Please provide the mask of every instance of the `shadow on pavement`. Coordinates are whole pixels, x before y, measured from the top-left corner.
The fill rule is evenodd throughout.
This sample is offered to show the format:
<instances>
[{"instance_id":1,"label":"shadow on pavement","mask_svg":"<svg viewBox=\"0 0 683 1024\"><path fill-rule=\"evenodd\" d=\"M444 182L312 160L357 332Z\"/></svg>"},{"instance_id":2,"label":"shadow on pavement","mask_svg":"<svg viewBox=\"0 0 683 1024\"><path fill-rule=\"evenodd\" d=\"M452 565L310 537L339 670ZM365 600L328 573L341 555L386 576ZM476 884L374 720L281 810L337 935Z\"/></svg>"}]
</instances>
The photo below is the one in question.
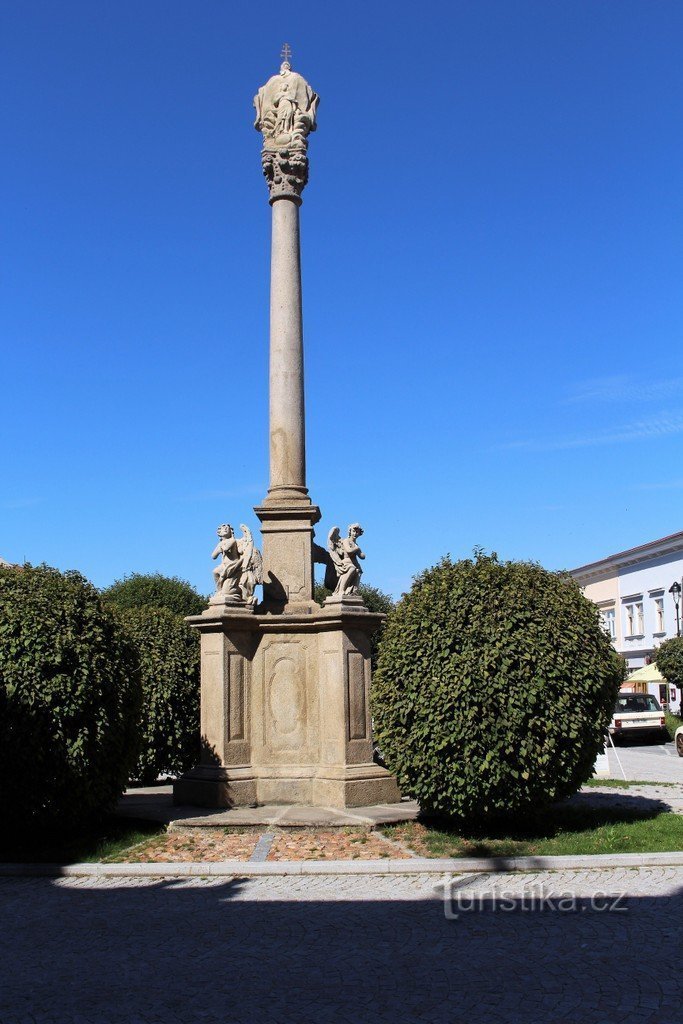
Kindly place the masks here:
<instances>
[{"instance_id":1,"label":"shadow on pavement","mask_svg":"<svg viewBox=\"0 0 683 1024\"><path fill-rule=\"evenodd\" d=\"M648 736L638 735L634 732L627 733L623 732L617 737L614 738L616 749L634 747L661 747L671 742L670 737L668 733L654 736Z\"/></svg>"},{"instance_id":2,"label":"shadow on pavement","mask_svg":"<svg viewBox=\"0 0 683 1024\"><path fill-rule=\"evenodd\" d=\"M585 891L572 910L512 902L507 912L494 897L504 880L465 908L449 903L458 919L446 919L443 901L405 888L409 881L375 877L358 882L340 876L326 879L324 898L305 898L322 892L320 879L291 881L265 879L202 883L174 880L97 882L5 879L0 882L0 937L4 978L0 990L1 1022L132 1024L143 1022L223 1024L376 1024L382 1022L549 1024L616 1022L674 1022L680 1013L679 960L683 894L622 900L619 910L593 909Z\"/></svg>"},{"instance_id":3,"label":"shadow on pavement","mask_svg":"<svg viewBox=\"0 0 683 1024\"><path fill-rule=\"evenodd\" d=\"M640 819L654 818L659 814L670 810L669 804L659 797L654 798L631 792L624 789L613 789L608 791L585 790L573 795L557 806L571 809L577 812L587 809L599 812L604 819L604 823L622 821L629 816Z\"/></svg>"}]
</instances>

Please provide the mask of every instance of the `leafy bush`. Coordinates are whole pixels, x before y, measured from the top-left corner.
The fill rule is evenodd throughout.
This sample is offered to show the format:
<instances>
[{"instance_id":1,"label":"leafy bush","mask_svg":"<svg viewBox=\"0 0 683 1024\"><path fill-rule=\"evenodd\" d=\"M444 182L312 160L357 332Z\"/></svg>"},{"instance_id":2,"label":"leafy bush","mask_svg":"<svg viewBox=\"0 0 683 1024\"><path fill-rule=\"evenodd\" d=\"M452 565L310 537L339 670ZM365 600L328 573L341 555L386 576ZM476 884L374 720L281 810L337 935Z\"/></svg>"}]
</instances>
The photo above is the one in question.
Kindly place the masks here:
<instances>
[{"instance_id":1,"label":"leafy bush","mask_svg":"<svg viewBox=\"0 0 683 1024\"><path fill-rule=\"evenodd\" d=\"M669 711L665 711L665 720L666 728L669 734L669 738L673 740L676 732L683 724L683 718L679 715L673 713Z\"/></svg>"},{"instance_id":2,"label":"leafy bush","mask_svg":"<svg viewBox=\"0 0 683 1024\"><path fill-rule=\"evenodd\" d=\"M176 577L168 577L161 574L142 574L134 573L123 578L101 592L106 602L120 608L125 609L149 607L162 608L183 616L201 614L208 602L189 583Z\"/></svg>"},{"instance_id":3,"label":"leafy bush","mask_svg":"<svg viewBox=\"0 0 683 1024\"><path fill-rule=\"evenodd\" d=\"M364 584L360 584L359 592L365 603L369 611L387 614L393 610L395 603L391 596L385 593L378 588ZM314 587L314 600L322 606L326 598L332 594L331 590L321 583L316 583Z\"/></svg>"},{"instance_id":4,"label":"leafy bush","mask_svg":"<svg viewBox=\"0 0 683 1024\"><path fill-rule=\"evenodd\" d=\"M0 815L5 823L23 826L66 826L92 818L110 809L124 788L137 753L137 727L140 705L140 684L134 649L109 610L104 607L96 589L77 572L61 573L54 568L25 566L21 568L0 568Z\"/></svg>"},{"instance_id":5,"label":"leafy bush","mask_svg":"<svg viewBox=\"0 0 683 1024\"><path fill-rule=\"evenodd\" d=\"M145 784L153 784L160 774L179 774L199 763L199 746L200 650L198 634L184 623L182 617L162 608L135 608L116 612L137 652L142 685L142 709L140 719L141 740L139 757L131 777Z\"/></svg>"},{"instance_id":6,"label":"leafy bush","mask_svg":"<svg viewBox=\"0 0 683 1024\"><path fill-rule=\"evenodd\" d=\"M474 559L454 563L448 558L421 574L390 616L382 643L372 696L375 736L389 769L395 773L403 790L418 800L424 811L480 821L530 811L574 792L590 777L610 719L623 671L601 623L598 611L570 577L549 572L532 563L500 563L496 557L477 553Z\"/></svg>"},{"instance_id":7,"label":"leafy bush","mask_svg":"<svg viewBox=\"0 0 683 1024\"><path fill-rule=\"evenodd\" d=\"M361 584L359 590L362 597L369 611L382 613L387 615L394 610L395 604L393 598L382 591L378 588L363 584Z\"/></svg>"},{"instance_id":8,"label":"leafy bush","mask_svg":"<svg viewBox=\"0 0 683 1024\"><path fill-rule=\"evenodd\" d=\"M656 666L669 684L683 690L683 637L674 637L663 642L655 651L654 658Z\"/></svg>"}]
</instances>

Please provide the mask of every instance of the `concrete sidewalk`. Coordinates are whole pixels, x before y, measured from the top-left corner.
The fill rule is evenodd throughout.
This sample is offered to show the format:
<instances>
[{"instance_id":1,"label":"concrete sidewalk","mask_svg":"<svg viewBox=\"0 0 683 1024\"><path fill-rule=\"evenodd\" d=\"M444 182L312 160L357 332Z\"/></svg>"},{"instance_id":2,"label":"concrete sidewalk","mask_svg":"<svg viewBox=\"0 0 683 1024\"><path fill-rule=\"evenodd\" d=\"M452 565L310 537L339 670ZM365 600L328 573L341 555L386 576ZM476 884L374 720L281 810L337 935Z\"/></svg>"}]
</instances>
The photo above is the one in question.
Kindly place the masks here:
<instances>
[{"instance_id":1,"label":"concrete sidewalk","mask_svg":"<svg viewBox=\"0 0 683 1024\"><path fill-rule=\"evenodd\" d=\"M267 862L256 861L124 863L86 863L65 865L43 864L0 864L0 877L232 877L339 874L378 875L402 875L482 872L486 873L570 870L605 870L665 866L683 867L683 851L678 852L475 858L415 858L396 860L314 860Z\"/></svg>"}]
</instances>

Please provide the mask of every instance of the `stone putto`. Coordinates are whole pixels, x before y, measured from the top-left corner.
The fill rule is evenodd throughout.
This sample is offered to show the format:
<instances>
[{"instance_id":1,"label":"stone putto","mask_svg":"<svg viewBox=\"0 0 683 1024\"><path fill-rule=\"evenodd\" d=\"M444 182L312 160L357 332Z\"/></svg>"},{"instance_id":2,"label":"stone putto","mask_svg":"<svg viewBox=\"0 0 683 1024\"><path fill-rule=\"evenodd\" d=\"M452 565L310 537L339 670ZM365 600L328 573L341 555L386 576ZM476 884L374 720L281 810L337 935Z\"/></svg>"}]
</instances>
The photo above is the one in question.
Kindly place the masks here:
<instances>
[{"instance_id":1,"label":"stone putto","mask_svg":"<svg viewBox=\"0 0 683 1024\"><path fill-rule=\"evenodd\" d=\"M339 527L333 527L328 536L328 551L337 576L337 581L332 597L341 598L358 594L362 571L358 559L364 560L365 556L356 541L364 533L359 523L349 525L348 536L341 540Z\"/></svg>"},{"instance_id":2,"label":"stone putto","mask_svg":"<svg viewBox=\"0 0 683 1024\"><path fill-rule=\"evenodd\" d=\"M217 531L219 541L212 554L213 560L220 558L220 563L213 571L216 591L211 603L244 604L251 606L256 605L255 587L263 582L261 553L255 546L251 532L244 524L240 525L243 537L236 539L231 524L222 524Z\"/></svg>"},{"instance_id":3,"label":"stone putto","mask_svg":"<svg viewBox=\"0 0 683 1024\"><path fill-rule=\"evenodd\" d=\"M251 532L246 525L240 524L243 536L237 542L242 558L242 569L240 579L240 587L243 599L247 605L254 605L258 602L255 593L255 586L263 583L262 556L260 550L256 548Z\"/></svg>"}]
</instances>

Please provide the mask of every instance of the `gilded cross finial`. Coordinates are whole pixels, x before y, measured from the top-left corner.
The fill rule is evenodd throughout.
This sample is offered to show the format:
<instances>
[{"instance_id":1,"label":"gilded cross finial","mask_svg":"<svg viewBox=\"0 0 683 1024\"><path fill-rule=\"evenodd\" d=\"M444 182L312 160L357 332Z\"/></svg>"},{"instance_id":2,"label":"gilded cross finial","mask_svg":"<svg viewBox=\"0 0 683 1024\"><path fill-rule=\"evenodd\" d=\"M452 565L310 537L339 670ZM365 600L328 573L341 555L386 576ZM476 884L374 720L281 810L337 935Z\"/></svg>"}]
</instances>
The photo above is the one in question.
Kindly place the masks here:
<instances>
[{"instance_id":1,"label":"gilded cross finial","mask_svg":"<svg viewBox=\"0 0 683 1024\"><path fill-rule=\"evenodd\" d=\"M289 43L285 42L282 47L281 53L280 55L283 60L287 62L291 62L292 55L292 51Z\"/></svg>"}]
</instances>

